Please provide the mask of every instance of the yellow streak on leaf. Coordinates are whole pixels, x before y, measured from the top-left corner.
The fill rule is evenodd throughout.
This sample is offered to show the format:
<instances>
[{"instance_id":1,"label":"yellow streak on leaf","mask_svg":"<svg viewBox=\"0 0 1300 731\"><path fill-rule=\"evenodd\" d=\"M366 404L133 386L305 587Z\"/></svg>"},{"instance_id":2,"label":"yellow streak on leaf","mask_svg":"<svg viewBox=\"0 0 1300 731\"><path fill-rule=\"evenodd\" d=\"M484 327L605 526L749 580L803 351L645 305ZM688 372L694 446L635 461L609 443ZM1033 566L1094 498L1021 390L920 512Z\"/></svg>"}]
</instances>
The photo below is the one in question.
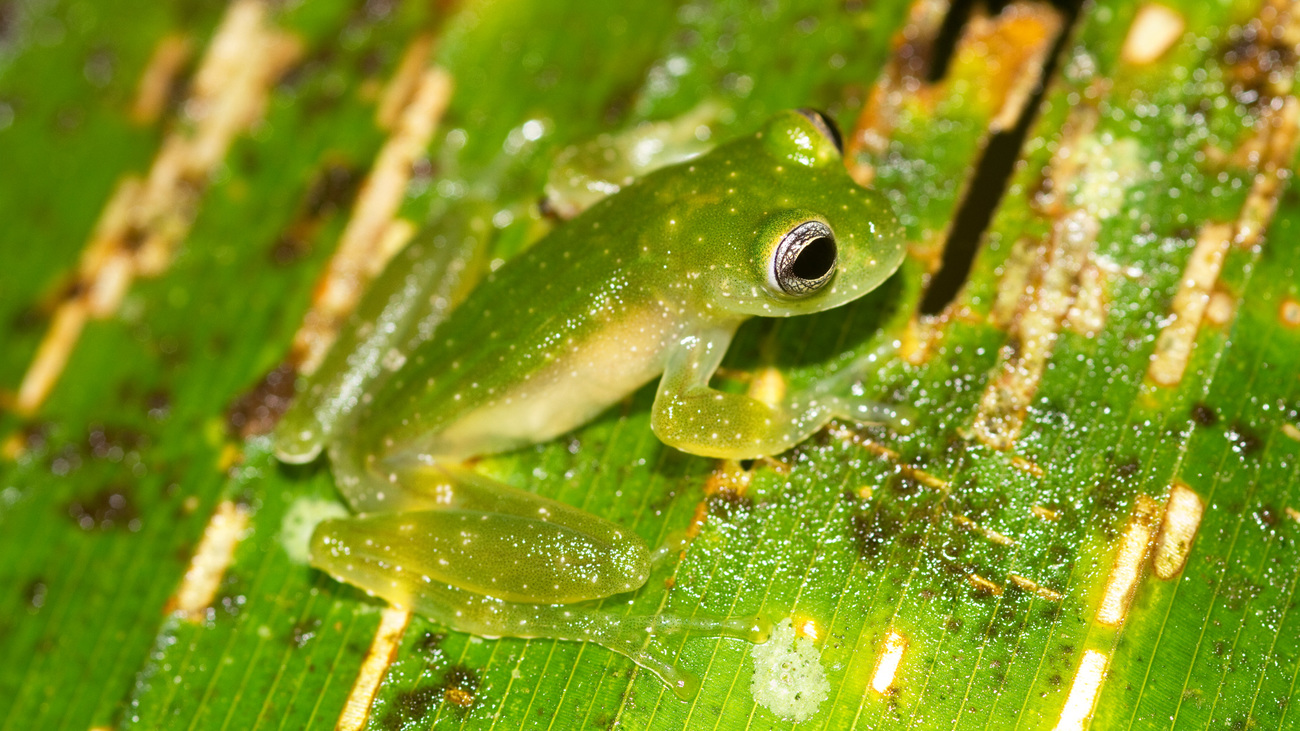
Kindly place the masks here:
<instances>
[{"instance_id":1,"label":"yellow streak on leaf","mask_svg":"<svg viewBox=\"0 0 1300 731\"><path fill-rule=\"evenodd\" d=\"M396 213L405 196L413 164L426 149L450 99L452 86L450 74L433 66L424 70L407 104L397 119L395 129L380 151L370 173L361 189L337 248L317 286L312 305L294 339L293 347L294 359L300 372L309 373L317 367L335 338L339 327L355 307L367 285L405 242L409 227L393 228Z\"/></svg>"},{"instance_id":2,"label":"yellow streak on leaf","mask_svg":"<svg viewBox=\"0 0 1300 731\"><path fill-rule=\"evenodd\" d=\"M425 33L417 36L409 43L392 77L386 85L376 111L376 122L380 129L390 132L398 122L403 111L408 105L419 87L433 47L434 39L432 35Z\"/></svg>"},{"instance_id":3,"label":"yellow streak on leaf","mask_svg":"<svg viewBox=\"0 0 1300 731\"><path fill-rule=\"evenodd\" d=\"M1015 544L1014 540L994 530L982 526L968 517L963 515L953 515L952 519L959 527L979 534L988 540L999 545L1007 546Z\"/></svg>"},{"instance_id":4,"label":"yellow streak on leaf","mask_svg":"<svg viewBox=\"0 0 1300 731\"><path fill-rule=\"evenodd\" d=\"M1071 689L1054 731L1084 731L1091 715L1105 675L1108 662L1107 656L1094 650L1086 650L1071 685Z\"/></svg>"},{"instance_id":5,"label":"yellow streak on leaf","mask_svg":"<svg viewBox=\"0 0 1300 731\"><path fill-rule=\"evenodd\" d=\"M981 400L972 431L981 442L998 449L1010 449L1022 428L1027 408L1037 390L1043 372L1057 340L1062 321L1073 302L1079 271L1093 251L1100 221L1083 210L1072 210L1054 221L1051 245L1045 259L1039 283L1022 299L1010 332L1012 338L1003 349L999 364Z\"/></svg>"},{"instance_id":6,"label":"yellow streak on leaf","mask_svg":"<svg viewBox=\"0 0 1300 731\"><path fill-rule=\"evenodd\" d=\"M919 106L923 113L931 113L943 101L961 93L964 109L977 110L988 117L990 133L1014 126L1040 77L1042 65L1061 27L1061 15L1044 3L1016 1L991 18L980 14L971 19L956 46L945 78L936 84L927 84L914 61L923 46L933 43L948 12L948 3L937 0L923 0L913 3L906 26L893 38L894 54L871 93L847 143L846 161L855 180L866 186L874 177L875 169L866 158L884 153L893 129L903 117L906 106Z\"/></svg>"},{"instance_id":7,"label":"yellow streak on leaf","mask_svg":"<svg viewBox=\"0 0 1300 731\"><path fill-rule=\"evenodd\" d=\"M908 644L906 639L896 632L891 630L883 641L871 681L871 687L878 693L883 694L887 693L894 682L896 674Z\"/></svg>"},{"instance_id":8,"label":"yellow streak on leaf","mask_svg":"<svg viewBox=\"0 0 1300 731\"><path fill-rule=\"evenodd\" d=\"M1286 298L1279 307L1279 318L1284 325L1289 328L1295 328L1300 326L1300 303L1291 298Z\"/></svg>"},{"instance_id":9,"label":"yellow streak on leaf","mask_svg":"<svg viewBox=\"0 0 1300 731\"><path fill-rule=\"evenodd\" d=\"M389 606L383 612L381 621L336 725L336 731L360 731L365 727L375 696L387 670L395 658L404 632L411 615L409 611Z\"/></svg>"},{"instance_id":10,"label":"yellow streak on leaf","mask_svg":"<svg viewBox=\"0 0 1300 731\"><path fill-rule=\"evenodd\" d=\"M1146 65L1155 61L1165 54L1183 34L1185 27L1185 21L1181 13L1158 3L1150 3L1140 8L1129 28L1121 53L1122 60L1132 65Z\"/></svg>"},{"instance_id":11,"label":"yellow streak on leaf","mask_svg":"<svg viewBox=\"0 0 1300 731\"><path fill-rule=\"evenodd\" d=\"M187 621L199 622L204 620L215 596L225 571L231 562L237 545L242 539L250 517L248 509L244 506L228 500L220 503L208 523L172 603L174 609Z\"/></svg>"},{"instance_id":12,"label":"yellow streak on leaf","mask_svg":"<svg viewBox=\"0 0 1300 731\"><path fill-rule=\"evenodd\" d=\"M1131 600L1141 577L1144 562L1151 548L1156 514L1160 507L1156 500L1144 494L1139 493L1123 535L1120 539L1120 545L1103 592L1103 597L1097 612L1097 621L1108 626L1118 626L1125 620Z\"/></svg>"},{"instance_id":13,"label":"yellow streak on leaf","mask_svg":"<svg viewBox=\"0 0 1300 731\"><path fill-rule=\"evenodd\" d=\"M1175 386L1181 381L1203 316L1208 305L1211 288L1218 277L1232 238L1232 226L1224 223L1210 223L1201 228L1197 244L1187 264L1179 289L1174 298L1171 310L1171 321L1160 331L1148 370L1149 377L1156 383L1163 386Z\"/></svg>"},{"instance_id":14,"label":"yellow streak on leaf","mask_svg":"<svg viewBox=\"0 0 1300 731\"><path fill-rule=\"evenodd\" d=\"M1199 496L1185 484L1177 481L1172 487L1166 505L1166 511L1158 540L1154 562L1154 574L1165 581L1174 578L1183 568L1203 515L1204 506Z\"/></svg>"},{"instance_id":15,"label":"yellow streak on leaf","mask_svg":"<svg viewBox=\"0 0 1300 731\"><path fill-rule=\"evenodd\" d=\"M95 231L81 257L70 293L57 305L51 325L23 379L14 408L22 415L32 415L48 396L66 364L88 317L108 317L116 312L134 277L158 275L165 269L196 216L201 195L236 135L259 119L275 79L301 52L299 41L270 27L265 3L258 0L236 0L229 7L195 75L192 93L182 106L186 119L165 137L145 179L124 178L106 204Z\"/></svg>"},{"instance_id":16,"label":"yellow streak on leaf","mask_svg":"<svg viewBox=\"0 0 1300 731\"><path fill-rule=\"evenodd\" d=\"M1002 586L991 581L975 573L972 573L967 576L969 582L978 590L998 596L1002 594L1004 590Z\"/></svg>"},{"instance_id":17,"label":"yellow streak on leaf","mask_svg":"<svg viewBox=\"0 0 1300 731\"><path fill-rule=\"evenodd\" d=\"M1008 576L1010 581L1023 590L1031 592L1044 599L1055 602L1059 602L1063 597L1059 592L1043 586L1026 577L1011 572Z\"/></svg>"},{"instance_id":18,"label":"yellow streak on leaf","mask_svg":"<svg viewBox=\"0 0 1300 731\"><path fill-rule=\"evenodd\" d=\"M1011 465L1017 469L1030 475L1037 478L1043 478L1045 473L1041 466L1019 455L1016 455L1011 458Z\"/></svg>"},{"instance_id":19,"label":"yellow streak on leaf","mask_svg":"<svg viewBox=\"0 0 1300 731\"><path fill-rule=\"evenodd\" d=\"M131 112L132 121L141 125L151 124L157 120L166 106L167 100L177 76L181 72L193 51L193 43L186 34L172 33L163 37L156 46L139 80Z\"/></svg>"}]
</instances>

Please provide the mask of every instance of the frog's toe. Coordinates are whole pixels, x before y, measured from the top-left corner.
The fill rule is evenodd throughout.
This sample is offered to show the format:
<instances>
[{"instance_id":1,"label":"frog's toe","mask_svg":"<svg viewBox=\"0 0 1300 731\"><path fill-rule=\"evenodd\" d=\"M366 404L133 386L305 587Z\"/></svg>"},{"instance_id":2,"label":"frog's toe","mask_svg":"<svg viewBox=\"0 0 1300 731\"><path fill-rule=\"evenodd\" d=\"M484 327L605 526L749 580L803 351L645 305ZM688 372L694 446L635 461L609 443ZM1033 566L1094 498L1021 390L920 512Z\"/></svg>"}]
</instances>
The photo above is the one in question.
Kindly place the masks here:
<instances>
[{"instance_id":1,"label":"frog's toe","mask_svg":"<svg viewBox=\"0 0 1300 731\"><path fill-rule=\"evenodd\" d=\"M886 425L900 433L911 433L917 421L917 412L914 408L907 406L888 404L865 400L851 400L844 412L836 415L862 423L876 423Z\"/></svg>"},{"instance_id":2,"label":"frog's toe","mask_svg":"<svg viewBox=\"0 0 1300 731\"><path fill-rule=\"evenodd\" d=\"M919 413L915 408L908 406L894 406L895 414L893 419L884 422L895 431L901 434L909 434L915 429L918 422Z\"/></svg>"},{"instance_id":3,"label":"frog's toe","mask_svg":"<svg viewBox=\"0 0 1300 731\"><path fill-rule=\"evenodd\" d=\"M699 617L681 617L665 614L640 618L630 617L618 620L606 637L591 639L608 648L626 655L639 665L660 678L681 700L691 700L700 689L700 677L677 665L676 658L657 650L656 646L666 643L645 642L646 635L675 641L667 644L677 644L688 634L739 639L758 644L767 641L772 623L762 616L719 618Z\"/></svg>"}]
</instances>

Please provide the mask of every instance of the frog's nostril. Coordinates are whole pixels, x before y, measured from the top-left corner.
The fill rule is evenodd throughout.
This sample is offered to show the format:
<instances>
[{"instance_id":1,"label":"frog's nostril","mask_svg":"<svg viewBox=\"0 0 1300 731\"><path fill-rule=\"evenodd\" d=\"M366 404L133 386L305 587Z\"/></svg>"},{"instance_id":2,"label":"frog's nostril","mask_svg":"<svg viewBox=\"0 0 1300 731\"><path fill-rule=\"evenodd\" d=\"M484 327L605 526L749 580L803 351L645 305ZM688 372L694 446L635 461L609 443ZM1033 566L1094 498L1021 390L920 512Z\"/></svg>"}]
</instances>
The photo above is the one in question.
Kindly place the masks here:
<instances>
[{"instance_id":1,"label":"frog's nostril","mask_svg":"<svg viewBox=\"0 0 1300 731\"><path fill-rule=\"evenodd\" d=\"M795 277L807 280L817 280L827 275L835 265L837 253L834 240L828 236L822 236L812 240L798 253L791 270Z\"/></svg>"}]
</instances>

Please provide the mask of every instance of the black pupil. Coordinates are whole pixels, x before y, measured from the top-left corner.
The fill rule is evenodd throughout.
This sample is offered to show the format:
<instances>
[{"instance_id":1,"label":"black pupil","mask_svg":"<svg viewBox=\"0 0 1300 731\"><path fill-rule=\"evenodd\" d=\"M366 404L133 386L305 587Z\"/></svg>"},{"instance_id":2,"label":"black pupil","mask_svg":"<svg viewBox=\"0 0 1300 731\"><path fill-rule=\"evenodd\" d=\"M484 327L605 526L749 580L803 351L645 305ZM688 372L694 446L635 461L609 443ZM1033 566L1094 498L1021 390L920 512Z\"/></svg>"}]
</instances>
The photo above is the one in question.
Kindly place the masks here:
<instances>
[{"instance_id":1,"label":"black pupil","mask_svg":"<svg viewBox=\"0 0 1300 731\"><path fill-rule=\"evenodd\" d=\"M795 277L806 280L816 280L826 275L835 266L836 256L836 249L833 240L825 235L812 240L798 253L790 270Z\"/></svg>"}]
</instances>

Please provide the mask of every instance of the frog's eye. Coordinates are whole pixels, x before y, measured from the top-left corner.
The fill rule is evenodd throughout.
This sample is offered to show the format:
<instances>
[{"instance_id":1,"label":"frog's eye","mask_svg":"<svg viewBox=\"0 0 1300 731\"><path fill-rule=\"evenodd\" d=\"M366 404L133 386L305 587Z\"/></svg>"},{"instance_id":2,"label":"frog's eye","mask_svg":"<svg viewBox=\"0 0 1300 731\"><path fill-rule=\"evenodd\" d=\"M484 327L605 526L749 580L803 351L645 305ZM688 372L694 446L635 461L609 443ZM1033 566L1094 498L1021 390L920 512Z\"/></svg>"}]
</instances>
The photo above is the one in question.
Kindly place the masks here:
<instances>
[{"instance_id":1,"label":"frog's eye","mask_svg":"<svg viewBox=\"0 0 1300 731\"><path fill-rule=\"evenodd\" d=\"M796 111L807 119L824 137L832 142L842 157L843 154L843 141L839 129L830 117L818 110L810 108L801 108Z\"/></svg>"},{"instance_id":2,"label":"frog's eye","mask_svg":"<svg viewBox=\"0 0 1300 731\"><path fill-rule=\"evenodd\" d=\"M769 276L769 283L775 290L791 296L803 296L815 292L828 282L835 270L837 262L837 250L833 232L824 222L813 220L799 224L783 236L774 249Z\"/></svg>"}]
</instances>

